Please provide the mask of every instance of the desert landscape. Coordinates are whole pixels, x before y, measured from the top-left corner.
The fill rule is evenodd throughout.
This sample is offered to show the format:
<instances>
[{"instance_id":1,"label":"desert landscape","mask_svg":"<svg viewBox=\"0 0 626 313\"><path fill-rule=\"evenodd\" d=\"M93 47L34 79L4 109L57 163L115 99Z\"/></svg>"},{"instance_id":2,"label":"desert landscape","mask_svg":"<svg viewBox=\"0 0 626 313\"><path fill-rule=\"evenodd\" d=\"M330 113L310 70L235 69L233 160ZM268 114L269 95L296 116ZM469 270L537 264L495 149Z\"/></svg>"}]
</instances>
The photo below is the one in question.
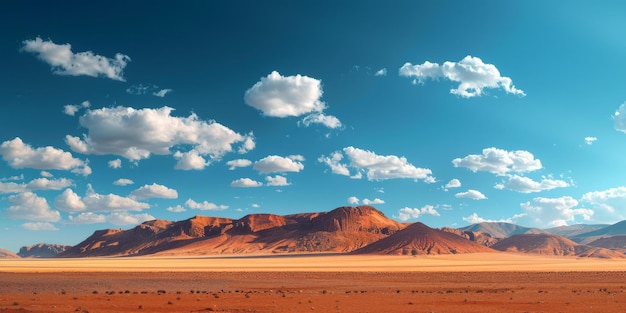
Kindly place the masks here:
<instances>
[{"instance_id":1,"label":"desert landscape","mask_svg":"<svg viewBox=\"0 0 626 313\"><path fill-rule=\"evenodd\" d=\"M0 267L0 312L356 312L619 312L626 303L626 261L619 240L621 224L586 227L541 230L503 223L482 223L458 229L447 228L437 229L421 223L400 223L390 219L372 206L339 207L331 211L290 215L252 214L236 220L204 216L174 222L161 220L148 221L128 230L112 229L99 230L75 246L39 244L21 248L17 255L5 250ZM611 238L615 248L596 247L594 242L605 242ZM586 246L569 238L591 243Z\"/></svg>"}]
</instances>

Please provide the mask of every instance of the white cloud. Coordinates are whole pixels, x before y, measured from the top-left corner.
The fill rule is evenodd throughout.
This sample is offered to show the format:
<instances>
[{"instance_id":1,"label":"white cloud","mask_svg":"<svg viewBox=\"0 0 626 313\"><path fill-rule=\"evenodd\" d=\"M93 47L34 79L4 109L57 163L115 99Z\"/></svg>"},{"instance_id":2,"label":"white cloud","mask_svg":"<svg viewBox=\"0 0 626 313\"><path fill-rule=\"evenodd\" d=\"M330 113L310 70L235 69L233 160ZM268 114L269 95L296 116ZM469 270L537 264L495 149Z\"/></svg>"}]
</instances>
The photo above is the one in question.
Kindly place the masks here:
<instances>
[{"instance_id":1,"label":"white cloud","mask_svg":"<svg viewBox=\"0 0 626 313\"><path fill-rule=\"evenodd\" d=\"M290 184L287 180L287 178L283 176L277 175L275 176L266 176L265 179L267 182L267 186L289 186Z\"/></svg>"},{"instance_id":2,"label":"white cloud","mask_svg":"<svg viewBox=\"0 0 626 313\"><path fill-rule=\"evenodd\" d=\"M179 205L172 207L168 207L166 210L170 212L177 213L184 212L187 210L183 207L184 206Z\"/></svg>"},{"instance_id":3,"label":"white cloud","mask_svg":"<svg viewBox=\"0 0 626 313\"><path fill-rule=\"evenodd\" d=\"M63 109L64 114L72 116L76 116L74 115L82 108L86 108L90 107L90 102L88 101L84 101L80 104L82 105L75 105L69 104L64 106L64 111Z\"/></svg>"},{"instance_id":4,"label":"white cloud","mask_svg":"<svg viewBox=\"0 0 626 313\"><path fill-rule=\"evenodd\" d=\"M254 208L258 208L261 206L259 204L253 203L251 206Z\"/></svg>"},{"instance_id":5,"label":"white cloud","mask_svg":"<svg viewBox=\"0 0 626 313\"><path fill-rule=\"evenodd\" d=\"M155 109L148 108L140 109L118 106L119 107L89 110L79 119L80 125L88 129L88 134L84 134L82 139L70 135L66 135L66 143L75 151L86 154L96 154L100 155L109 154L122 156L130 160L139 160L147 158L152 154L163 155L171 154L170 148L188 145L192 147L192 151L185 153L178 152L174 155L180 160L176 167L182 169L196 169L203 168L206 164L200 156L206 156L217 159L234 150L234 145L240 143L245 146L238 149L240 153L247 152L250 146L254 147L254 142L251 135L242 135L214 121L202 121L194 113L187 117L175 117L170 115L174 109L167 107Z\"/></svg>"},{"instance_id":6,"label":"white cloud","mask_svg":"<svg viewBox=\"0 0 626 313\"><path fill-rule=\"evenodd\" d=\"M81 197L75 193L72 189L67 189L55 198L54 206L58 209L67 212L74 212L85 211L87 208L81 199Z\"/></svg>"},{"instance_id":7,"label":"white cloud","mask_svg":"<svg viewBox=\"0 0 626 313\"><path fill-rule=\"evenodd\" d=\"M219 205L206 201L201 202L197 202L191 199L188 199L185 203L186 206L192 209L205 210L215 211L218 210L224 210L228 208L228 206L224 205Z\"/></svg>"},{"instance_id":8,"label":"white cloud","mask_svg":"<svg viewBox=\"0 0 626 313\"><path fill-rule=\"evenodd\" d=\"M39 178L31 181L25 186L29 190L59 190L73 185L73 181L69 179L63 178L57 179Z\"/></svg>"},{"instance_id":9,"label":"white cloud","mask_svg":"<svg viewBox=\"0 0 626 313\"><path fill-rule=\"evenodd\" d=\"M226 165L230 166L229 168L230 170L234 170L237 168L243 167L247 167L252 165L252 163L250 160L246 159L236 159L234 160L233 160L226 162Z\"/></svg>"},{"instance_id":10,"label":"white cloud","mask_svg":"<svg viewBox=\"0 0 626 313\"><path fill-rule=\"evenodd\" d=\"M366 198L367 199L363 199L362 202L364 205L368 205L383 204L385 203L385 201L381 199L377 198L370 200Z\"/></svg>"},{"instance_id":11,"label":"white cloud","mask_svg":"<svg viewBox=\"0 0 626 313\"><path fill-rule=\"evenodd\" d=\"M312 124L321 124L329 128L333 129L338 128L342 126L342 124L338 118L334 116L330 115L326 115L322 113L313 113L303 118L301 122L304 126L308 127Z\"/></svg>"},{"instance_id":12,"label":"white cloud","mask_svg":"<svg viewBox=\"0 0 626 313\"><path fill-rule=\"evenodd\" d=\"M487 197L479 191L470 189L471 190L465 191L467 192L462 192L455 194L455 197L458 198L466 198L476 200L482 200L487 199Z\"/></svg>"},{"instance_id":13,"label":"white cloud","mask_svg":"<svg viewBox=\"0 0 626 313\"><path fill-rule=\"evenodd\" d=\"M398 219L405 221L411 219L416 219L423 215L441 216L437 211L434 206L430 205L426 205L421 208L408 208L410 207L401 208L398 212Z\"/></svg>"},{"instance_id":14,"label":"white cloud","mask_svg":"<svg viewBox=\"0 0 626 313\"><path fill-rule=\"evenodd\" d=\"M580 216L585 220L590 220L592 215L594 214L594 211L586 208L574 208L580 203L575 199L568 196L557 198L544 198L542 197L534 198L532 202L520 203L521 208L525 211L528 217L532 219L535 224L541 227L550 226L562 226L567 225L568 222L574 222L577 215Z\"/></svg>"},{"instance_id":15,"label":"white cloud","mask_svg":"<svg viewBox=\"0 0 626 313\"><path fill-rule=\"evenodd\" d=\"M298 116L313 112L322 112L325 108L325 104L320 99L323 93L321 85L321 81L310 77L298 75L294 76L282 76L278 72L274 71L266 77L262 77L260 81L258 82L245 92L244 101L249 105L259 110L266 116L279 117Z\"/></svg>"},{"instance_id":16,"label":"white cloud","mask_svg":"<svg viewBox=\"0 0 626 313\"><path fill-rule=\"evenodd\" d=\"M387 69L385 68L383 68L381 69L377 71L376 71L374 75L377 76L386 76L387 74Z\"/></svg>"},{"instance_id":17,"label":"white cloud","mask_svg":"<svg viewBox=\"0 0 626 313\"><path fill-rule=\"evenodd\" d=\"M618 214L617 216L621 219L623 219L623 209L626 208L626 187L622 186L600 191L587 192L583 195L581 200L590 204L595 207L600 208L604 211L611 214Z\"/></svg>"},{"instance_id":18,"label":"white cloud","mask_svg":"<svg viewBox=\"0 0 626 313\"><path fill-rule=\"evenodd\" d=\"M26 222L28 223L24 223L20 226L25 229L31 231L58 231L59 229L55 226L52 224L48 222Z\"/></svg>"},{"instance_id":19,"label":"white cloud","mask_svg":"<svg viewBox=\"0 0 626 313\"><path fill-rule=\"evenodd\" d=\"M103 76L114 80L125 81L123 77L123 71L130 59L127 55L117 53L114 58L108 58L103 56L97 55L90 51L73 53L70 44L56 44L50 40L44 42L39 36L33 40L24 40L22 50L27 52L34 53L41 60L51 66L53 74L76 76L84 75L94 77Z\"/></svg>"},{"instance_id":20,"label":"white cloud","mask_svg":"<svg viewBox=\"0 0 626 313\"><path fill-rule=\"evenodd\" d=\"M253 168L257 171L261 173L290 172L298 172L304 169L304 165L300 162L303 160L302 156L293 156L283 157L275 155L270 155L254 163Z\"/></svg>"},{"instance_id":21,"label":"white cloud","mask_svg":"<svg viewBox=\"0 0 626 313\"><path fill-rule=\"evenodd\" d=\"M114 159L116 160L112 160L108 161L108 165L110 168L117 169L121 168L122 164L122 163L121 159Z\"/></svg>"},{"instance_id":22,"label":"white cloud","mask_svg":"<svg viewBox=\"0 0 626 313\"><path fill-rule=\"evenodd\" d=\"M42 177L50 178L54 176L53 174L47 171L41 171L40 174Z\"/></svg>"},{"instance_id":23,"label":"white cloud","mask_svg":"<svg viewBox=\"0 0 626 313\"><path fill-rule=\"evenodd\" d=\"M116 211L118 212L113 212L109 215L92 213L93 212L85 212L81 213L76 216L69 216L70 222L74 224L85 224L106 223L110 223L116 225L135 225L151 220L155 219L152 215L145 213L133 214L123 211Z\"/></svg>"},{"instance_id":24,"label":"white cloud","mask_svg":"<svg viewBox=\"0 0 626 313\"><path fill-rule=\"evenodd\" d=\"M6 212L9 218L45 222L58 222L61 218L60 213L57 211L51 210L45 198L37 196L38 195L28 191L14 195L9 196L7 200L10 205Z\"/></svg>"},{"instance_id":25,"label":"white cloud","mask_svg":"<svg viewBox=\"0 0 626 313\"><path fill-rule=\"evenodd\" d=\"M613 116L614 122L614 126L616 130L622 132L626 133L626 101L619 106L619 107Z\"/></svg>"},{"instance_id":26,"label":"white cloud","mask_svg":"<svg viewBox=\"0 0 626 313\"><path fill-rule=\"evenodd\" d=\"M65 191L55 199L55 206L60 209L67 211L74 212L84 210L92 212L101 211L109 212L116 211L139 211L150 208L149 204L141 202L129 197L124 197L114 194L105 195L96 193L90 183L89 185L88 183L86 195L81 198L70 189Z\"/></svg>"},{"instance_id":27,"label":"white cloud","mask_svg":"<svg viewBox=\"0 0 626 313\"><path fill-rule=\"evenodd\" d=\"M426 179L431 176L431 169L418 168L408 162L406 158L393 155L383 156L370 151L357 148L351 146L343 149L350 162L349 165L339 163L343 157L340 152L334 152L329 159L322 156L319 160L330 166L333 173L344 175L349 175L348 166L357 170L358 174L351 176L354 178L360 178L362 172L366 173L368 180L381 180L401 178Z\"/></svg>"},{"instance_id":28,"label":"white cloud","mask_svg":"<svg viewBox=\"0 0 626 313\"><path fill-rule=\"evenodd\" d=\"M347 176L350 176L350 172L347 165L340 163L344 156L341 152L336 151L332 153L330 157L321 156L318 158L318 162L324 163L330 167L332 173L335 174Z\"/></svg>"},{"instance_id":29,"label":"white cloud","mask_svg":"<svg viewBox=\"0 0 626 313\"><path fill-rule=\"evenodd\" d=\"M509 172L528 172L537 170L543 168L540 159L535 159L533 154L527 151L522 150L508 151L491 147L482 150L482 155L469 155L463 158L457 158L452 161L454 167L463 167L475 172L480 171L484 171L499 175L503 175Z\"/></svg>"},{"instance_id":30,"label":"white cloud","mask_svg":"<svg viewBox=\"0 0 626 313\"><path fill-rule=\"evenodd\" d=\"M347 200L349 204L358 205L360 201L359 198L355 197L356 196L352 196L347 199Z\"/></svg>"},{"instance_id":31,"label":"white cloud","mask_svg":"<svg viewBox=\"0 0 626 313\"><path fill-rule=\"evenodd\" d=\"M153 92L152 94L155 96L163 98L166 95L172 92L174 90L170 89L161 89L161 90Z\"/></svg>"},{"instance_id":32,"label":"white cloud","mask_svg":"<svg viewBox=\"0 0 626 313\"><path fill-rule=\"evenodd\" d=\"M441 66L436 63L426 62L419 65L413 65L410 63L405 63L399 70L400 76L415 78L414 82L424 83L428 79L434 79L445 78L451 81L459 83L458 88L449 90L451 93L463 97L468 98L483 95L483 89L492 88L502 88L507 93L525 96L525 93L521 90L516 88L509 77L502 76L497 68L491 64L486 64L479 58L468 55L459 62L454 62L446 61Z\"/></svg>"},{"instance_id":33,"label":"white cloud","mask_svg":"<svg viewBox=\"0 0 626 313\"><path fill-rule=\"evenodd\" d=\"M175 169L184 170L201 170L210 164L196 151L193 150L188 152L182 153L178 151L173 154L174 158L178 160L177 164L175 165Z\"/></svg>"},{"instance_id":34,"label":"white cloud","mask_svg":"<svg viewBox=\"0 0 626 313\"><path fill-rule=\"evenodd\" d=\"M585 137L584 139L586 144L588 145L592 145L596 140L597 142L597 138L595 137Z\"/></svg>"},{"instance_id":35,"label":"white cloud","mask_svg":"<svg viewBox=\"0 0 626 313\"><path fill-rule=\"evenodd\" d=\"M230 186L233 187L259 187L263 185L263 183L254 180L249 178L241 178L231 182Z\"/></svg>"},{"instance_id":36,"label":"white cloud","mask_svg":"<svg viewBox=\"0 0 626 313\"><path fill-rule=\"evenodd\" d=\"M108 216L106 218L107 222L116 225L136 225L142 223L146 221L153 220L156 218L148 213L131 214L127 212L121 212L113 212Z\"/></svg>"},{"instance_id":37,"label":"white cloud","mask_svg":"<svg viewBox=\"0 0 626 313\"><path fill-rule=\"evenodd\" d=\"M84 161L73 157L71 153L49 146L36 148L24 143L18 136L12 140L3 142L0 146L0 153L5 161L13 168L29 168L45 170L88 170L89 174L91 170Z\"/></svg>"},{"instance_id":38,"label":"white cloud","mask_svg":"<svg viewBox=\"0 0 626 313\"><path fill-rule=\"evenodd\" d=\"M465 221L471 224L482 223L484 222L495 223L501 222L506 223L514 223L519 219L526 216L526 214L525 213L514 215L515 216L509 218L496 220L490 219L486 219L479 216L475 213L474 213L470 215L471 216L461 218Z\"/></svg>"},{"instance_id":39,"label":"white cloud","mask_svg":"<svg viewBox=\"0 0 626 313\"><path fill-rule=\"evenodd\" d=\"M461 187L461 183L460 180L455 178L456 179L452 179L444 186L444 190L446 190L450 188L457 188Z\"/></svg>"},{"instance_id":40,"label":"white cloud","mask_svg":"<svg viewBox=\"0 0 626 313\"><path fill-rule=\"evenodd\" d=\"M124 186L134 184L134 181L125 178L121 178L113 182L114 185L120 186Z\"/></svg>"},{"instance_id":41,"label":"white cloud","mask_svg":"<svg viewBox=\"0 0 626 313\"><path fill-rule=\"evenodd\" d=\"M27 191L26 184L22 183L19 184L14 182L0 182L0 194L20 193L23 192Z\"/></svg>"},{"instance_id":42,"label":"white cloud","mask_svg":"<svg viewBox=\"0 0 626 313\"><path fill-rule=\"evenodd\" d=\"M129 196L130 198L139 200L144 199L153 198L170 199L174 199L178 198L178 194L176 190L167 187L165 186L154 183L151 185L145 185L131 192Z\"/></svg>"},{"instance_id":43,"label":"white cloud","mask_svg":"<svg viewBox=\"0 0 626 313\"><path fill-rule=\"evenodd\" d=\"M557 188L569 187L569 185L566 181L560 180L556 180L548 178L543 177L540 182L535 181L527 177L516 175L509 175L507 181L495 185L494 188L499 189L507 189L523 193L542 192L540 191L551 190Z\"/></svg>"}]
</instances>

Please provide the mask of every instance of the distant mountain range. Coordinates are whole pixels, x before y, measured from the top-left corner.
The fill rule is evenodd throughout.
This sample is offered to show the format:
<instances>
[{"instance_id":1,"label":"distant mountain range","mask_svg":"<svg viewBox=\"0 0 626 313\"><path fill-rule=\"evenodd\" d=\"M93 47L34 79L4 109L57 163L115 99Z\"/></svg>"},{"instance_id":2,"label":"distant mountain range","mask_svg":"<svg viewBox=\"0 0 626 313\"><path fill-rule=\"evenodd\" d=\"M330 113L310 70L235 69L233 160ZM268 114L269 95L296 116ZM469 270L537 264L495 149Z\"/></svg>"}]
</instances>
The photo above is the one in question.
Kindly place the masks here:
<instances>
[{"instance_id":1,"label":"distant mountain range","mask_svg":"<svg viewBox=\"0 0 626 313\"><path fill-rule=\"evenodd\" d=\"M220 254L337 252L357 254L421 255L428 254L449 254L502 251L506 252L585 257L624 258L626 250L626 221L611 225L576 225L544 229L530 228L508 223L479 223L456 229L450 228L435 229L421 223L400 223L388 218L381 212L371 206L341 207L328 212L303 213L282 216L271 214L250 214L239 219L199 216L180 221L151 220L127 230L117 229L98 230L74 247L56 245L40 244L22 248L18 254L0 250L0 258L17 257L84 257L150 255L197 255Z\"/></svg>"}]
</instances>

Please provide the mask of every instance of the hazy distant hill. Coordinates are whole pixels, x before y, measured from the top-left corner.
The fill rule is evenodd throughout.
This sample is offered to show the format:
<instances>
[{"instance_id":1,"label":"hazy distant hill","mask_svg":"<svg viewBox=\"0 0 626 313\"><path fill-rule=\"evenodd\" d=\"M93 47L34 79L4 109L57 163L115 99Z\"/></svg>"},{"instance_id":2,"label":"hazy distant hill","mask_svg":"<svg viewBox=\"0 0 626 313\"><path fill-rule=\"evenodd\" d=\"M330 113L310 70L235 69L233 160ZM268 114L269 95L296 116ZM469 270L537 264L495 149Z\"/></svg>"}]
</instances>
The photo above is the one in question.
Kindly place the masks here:
<instances>
[{"instance_id":1,"label":"hazy distant hill","mask_svg":"<svg viewBox=\"0 0 626 313\"><path fill-rule=\"evenodd\" d=\"M573 240L579 243L584 244L588 244L600 238L613 236L616 235L626 235L626 220L609 226L592 231L583 233L570 237Z\"/></svg>"},{"instance_id":2,"label":"hazy distant hill","mask_svg":"<svg viewBox=\"0 0 626 313\"><path fill-rule=\"evenodd\" d=\"M591 232L600 229L604 228L611 225L605 224L595 224L591 225L587 224L575 224L577 225L561 226L552 228L544 229L546 232L557 235L569 238L585 233Z\"/></svg>"},{"instance_id":3,"label":"hazy distant hill","mask_svg":"<svg viewBox=\"0 0 626 313\"><path fill-rule=\"evenodd\" d=\"M465 231L458 229L446 227L442 227L441 230L452 233L477 243L481 245L489 247L496 243L500 240L491 236L490 234L477 231Z\"/></svg>"},{"instance_id":4,"label":"hazy distant hill","mask_svg":"<svg viewBox=\"0 0 626 313\"><path fill-rule=\"evenodd\" d=\"M18 253L17 253L20 257L25 258L49 258L54 257L58 254L63 252L72 247L67 245L38 243L34 245L29 246L21 247Z\"/></svg>"},{"instance_id":5,"label":"hazy distant hill","mask_svg":"<svg viewBox=\"0 0 626 313\"><path fill-rule=\"evenodd\" d=\"M459 230L466 231L479 232L491 234L490 235L495 238L505 238L509 237L513 235L522 234L533 234L546 233L542 230L537 228L531 228L525 227L510 223L500 222L484 222L480 223L474 224L464 227L458 228Z\"/></svg>"},{"instance_id":6,"label":"hazy distant hill","mask_svg":"<svg viewBox=\"0 0 626 313\"><path fill-rule=\"evenodd\" d=\"M16 254L10 251L4 249L0 249L0 259L19 259L20 257Z\"/></svg>"},{"instance_id":7,"label":"hazy distant hill","mask_svg":"<svg viewBox=\"0 0 626 313\"><path fill-rule=\"evenodd\" d=\"M399 255L450 254L465 253L488 252L494 252L494 250L464 238L455 234L437 229L430 228L422 223L416 222L386 238L380 240L353 252L355 254L386 254Z\"/></svg>"},{"instance_id":8,"label":"hazy distant hill","mask_svg":"<svg viewBox=\"0 0 626 313\"><path fill-rule=\"evenodd\" d=\"M503 240L492 246L493 249L508 252L519 252L543 255L572 256L585 257L614 258L624 258L626 256L622 253L608 249L587 246L578 244L571 240L561 236L549 234L521 234L512 236Z\"/></svg>"},{"instance_id":9,"label":"hazy distant hill","mask_svg":"<svg viewBox=\"0 0 626 313\"><path fill-rule=\"evenodd\" d=\"M599 238L587 244L590 246L606 248L613 249L617 249L626 250L626 235L616 235L614 236Z\"/></svg>"}]
</instances>

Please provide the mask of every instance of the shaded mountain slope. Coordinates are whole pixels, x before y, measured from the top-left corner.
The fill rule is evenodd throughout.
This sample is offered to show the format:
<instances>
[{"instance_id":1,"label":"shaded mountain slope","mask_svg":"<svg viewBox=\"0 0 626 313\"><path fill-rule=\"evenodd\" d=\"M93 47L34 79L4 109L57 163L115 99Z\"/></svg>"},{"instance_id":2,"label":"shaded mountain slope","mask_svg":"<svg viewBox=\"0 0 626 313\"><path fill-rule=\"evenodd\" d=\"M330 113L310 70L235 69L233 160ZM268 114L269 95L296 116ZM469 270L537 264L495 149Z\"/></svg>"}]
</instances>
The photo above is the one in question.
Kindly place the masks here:
<instances>
[{"instance_id":1,"label":"shaded mountain slope","mask_svg":"<svg viewBox=\"0 0 626 313\"><path fill-rule=\"evenodd\" d=\"M282 216L271 214L251 214L236 220L225 218L198 216L186 220L175 222L159 220L148 221L130 230L108 230L96 231L93 235L59 256L69 257L162 254L198 254L300 252L348 252L390 235L406 226L390 219L381 212L370 206L359 207L341 207L328 212L294 214Z\"/></svg>"},{"instance_id":2,"label":"shaded mountain slope","mask_svg":"<svg viewBox=\"0 0 626 313\"><path fill-rule=\"evenodd\" d=\"M561 226L552 228L544 229L546 232L568 238L579 235L585 233L590 232L610 226L607 224L592 224L594 225L586 224L575 224L577 225Z\"/></svg>"},{"instance_id":3,"label":"shaded mountain slope","mask_svg":"<svg viewBox=\"0 0 626 313\"><path fill-rule=\"evenodd\" d=\"M608 226L603 228L588 232L576 235L571 237L571 239L579 243L583 244L587 244L596 240L600 238L613 236L616 235L626 235L626 220Z\"/></svg>"},{"instance_id":4,"label":"shaded mountain slope","mask_svg":"<svg viewBox=\"0 0 626 313\"><path fill-rule=\"evenodd\" d=\"M0 249L0 259L18 259L21 257L18 255L8 250L2 249Z\"/></svg>"},{"instance_id":5,"label":"shaded mountain slope","mask_svg":"<svg viewBox=\"0 0 626 313\"><path fill-rule=\"evenodd\" d=\"M466 253L487 252L494 252L494 250L471 241L455 234L436 229L431 228L419 222L416 222L386 238L380 240L353 252L355 254L380 254L403 255L448 254Z\"/></svg>"},{"instance_id":6,"label":"shaded mountain slope","mask_svg":"<svg viewBox=\"0 0 626 313\"><path fill-rule=\"evenodd\" d=\"M569 256L608 258L625 258L624 254L612 250L581 245L567 238L561 236L548 234L519 234L503 240L492 246L493 249L508 252L518 252L542 255Z\"/></svg>"},{"instance_id":7,"label":"shaded mountain slope","mask_svg":"<svg viewBox=\"0 0 626 313\"><path fill-rule=\"evenodd\" d=\"M614 235L616 236L605 237L597 239L593 241L588 244L589 246L606 248L611 249L619 249L626 250L626 235Z\"/></svg>"},{"instance_id":8,"label":"shaded mountain slope","mask_svg":"<svg viewBox=\"0 0 626 313\"><path fill-rule=\"evenodd\" d=\"M17 254L23 258L50 258L54 257L72 247L68 245L52 244L39 243L34 245L29 246L21 247Z\"/></svg>"},{"instance_id":9,"label":"shaded mountain slope","mask_svg":"<svg viewBox=\"0 0 626 313\"><path fill-rule=\"evenodd\" d=\"M457 229L446 227L440 229L446 232L452 233L484 246L490 247L491 246L499 241L499 239L493 238L490 234L477 231L464 231Z\"/></svg>"}]
</instances>

